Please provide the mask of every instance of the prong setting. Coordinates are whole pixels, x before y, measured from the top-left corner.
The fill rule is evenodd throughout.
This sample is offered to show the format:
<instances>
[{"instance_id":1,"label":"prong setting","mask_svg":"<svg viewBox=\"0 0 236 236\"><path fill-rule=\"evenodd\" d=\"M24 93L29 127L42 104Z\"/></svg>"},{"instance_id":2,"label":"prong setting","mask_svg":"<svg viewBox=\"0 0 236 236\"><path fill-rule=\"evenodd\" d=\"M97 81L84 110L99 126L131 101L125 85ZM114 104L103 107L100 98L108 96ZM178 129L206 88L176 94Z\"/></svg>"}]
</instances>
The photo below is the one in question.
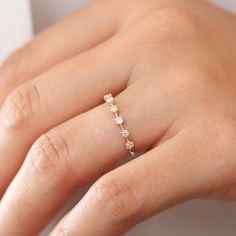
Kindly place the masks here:
<instances>
[{"instance_id":1,"label":"prong setting","mask_svg":"<svg viewBox=\"0 0 236 236\"><path fill-rule=\"evenodd\" d=\"M119 110L117 105L115 104L115 100L112 94L108 94L104 96L104 100L109 106L110 110L115 116L115 123L120 126L121 130L120 135L121 133L121 137L125 138L126 142L125 144L126 148L130 153L133 156L135 156L134 149L134 142L129 139L129 135L130 135L129 131L124 127L124 121L123 117L121 117L118 113Z\"/></svg>"},{"instance_id":2,"label":"prong setting","mask_svg":"<svg viewBox=\"0 0 236 236\"><path fill-rule=\"evenodd\" d=\"M129 135L129 131L127 129L123 129L121 132L121 136L125 138L127 138Z\"/></svg>"},{"instance_id":3,"label":"prong setting","mask_svg":"<svg viewBox=\"0 0 236 236\"><path fill-rule=\"evenodd\" d=\"M122 117L118 116L115 118L115 120L116 124L120 125L123 124L124 121Z\"/></svg>"},{"instance_id":4,"label":"prong setting","mask_svg":"<svg viewBox=\"0 0 236 236\"><path fill-rule=\"evenodd\" d=\"M114 99L115 98L111 95L113 94L108 94L104 96L105 103L106 102L109 104L113 103Z\"/></svg>"},{"instance_id":5,"label":"prong setting","mask_svg":"<svg viewBox=\"0 0 236 236\"><path fill-rule=\"evenodd\" d=\"M111 112L116 113L118 112L118 108L117 105L113 104L110 106L110 108Z\"/></svg>"}]
</instances>

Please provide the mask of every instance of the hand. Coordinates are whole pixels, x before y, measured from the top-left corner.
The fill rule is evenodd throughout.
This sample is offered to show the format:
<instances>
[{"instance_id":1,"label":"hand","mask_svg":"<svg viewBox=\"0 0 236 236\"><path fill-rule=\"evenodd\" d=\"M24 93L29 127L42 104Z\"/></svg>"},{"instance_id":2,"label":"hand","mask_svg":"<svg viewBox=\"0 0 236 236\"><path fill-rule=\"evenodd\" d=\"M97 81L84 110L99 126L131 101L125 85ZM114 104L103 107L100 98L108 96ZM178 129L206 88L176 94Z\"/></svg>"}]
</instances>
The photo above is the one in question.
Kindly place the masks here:
<instances>
[{"instance_id":1,"label":"hand","mask_svg":"<svg viewBox=\"0 0 236 236\"><path fill-rule=\"evenodd\" d=\"M69 199L75 190L99 178L80 202L56 227L52 235L119 236L138 223L168 208L194 198L212 198L228 200L236 200L236 68L236 17L202 1L186 0L111 1L101 0L96 1L80 12L68 18L37 36L33 41L10 57L2 66L0 72L1 101L2 107L0 115L0 193L4 196L0 205L0 235L24 236L37 234ZM124 118L137 151L145 152L141 156L118 168L112 170L113 166L128 154L107 104L103 104L103 95L113 93L120 110L120 115Z\"/></svg>"}]
</instances>

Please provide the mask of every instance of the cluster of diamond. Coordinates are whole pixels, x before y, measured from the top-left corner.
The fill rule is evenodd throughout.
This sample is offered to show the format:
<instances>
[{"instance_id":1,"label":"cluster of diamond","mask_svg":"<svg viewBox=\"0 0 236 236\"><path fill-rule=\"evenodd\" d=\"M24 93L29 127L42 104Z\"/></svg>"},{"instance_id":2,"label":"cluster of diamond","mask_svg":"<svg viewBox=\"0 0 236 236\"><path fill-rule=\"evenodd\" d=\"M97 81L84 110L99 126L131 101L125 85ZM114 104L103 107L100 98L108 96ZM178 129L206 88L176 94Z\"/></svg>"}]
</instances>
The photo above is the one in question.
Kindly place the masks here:
<instances>
[{"instance_id":1,"label":"cluster of diamond","mask_svg":"<svg viewBox=\"0 0 236 236\"><path fill-rule=\"evenodd\" d=\"M115 104L114 97L113 98L112 94L109 94L104 96L104 100L109 106L110 110L115 116L115 120L116 124L120 126L121 130L121 136L126 139L126 144L125 144L127 149L129 150L130 154L134 156L134 152L133 150L134 146L134 142L130 141L129 138L129 132L124 126L124 119L118 114L119 110L117 105Z\"/></svg>"}]
</instances>

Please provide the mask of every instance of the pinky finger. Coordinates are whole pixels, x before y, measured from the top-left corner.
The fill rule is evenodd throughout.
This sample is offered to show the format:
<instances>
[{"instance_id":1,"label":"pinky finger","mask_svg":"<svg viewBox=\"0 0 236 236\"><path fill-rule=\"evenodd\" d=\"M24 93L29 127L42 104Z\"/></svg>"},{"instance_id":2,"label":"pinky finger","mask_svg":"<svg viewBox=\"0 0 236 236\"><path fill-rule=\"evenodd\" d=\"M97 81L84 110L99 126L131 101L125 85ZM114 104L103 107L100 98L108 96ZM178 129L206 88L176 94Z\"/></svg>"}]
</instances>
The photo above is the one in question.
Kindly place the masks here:
<instances>
[{"instance_id":1,"label":"pinky finger","mask_svg":"<svg viewBox=\"0 0 236 236\"><path fill-rule=\"evenodd\" d=\"M199 178L195 178L196 171L194 169L192 158L196 157L196 152L193 153L193 144L191 144L189 138L179 134L167 142L152 150L135 160L107 174L95 183L86 195L76 207L63 219L52 233L52 235L66 235L70 236L74 235L99 236L121 235L138 223L164 210L180 203L191 199L196 194L197 186L199 183ZM198 179L198 182L194 183L193 179Z\"/></svg>"}]
</instances>

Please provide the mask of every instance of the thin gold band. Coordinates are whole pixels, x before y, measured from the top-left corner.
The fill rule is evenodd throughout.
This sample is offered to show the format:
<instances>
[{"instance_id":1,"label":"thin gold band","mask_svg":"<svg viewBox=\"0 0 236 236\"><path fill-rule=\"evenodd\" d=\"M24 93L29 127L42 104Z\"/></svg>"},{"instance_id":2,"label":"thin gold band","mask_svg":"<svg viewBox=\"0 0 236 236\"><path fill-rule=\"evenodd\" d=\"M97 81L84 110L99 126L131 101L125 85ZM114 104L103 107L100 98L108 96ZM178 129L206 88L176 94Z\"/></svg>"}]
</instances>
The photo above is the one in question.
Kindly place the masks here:
<instances>
[{"instance_id":1,"label":"thin gold band","mask_svg":"<svg viewBox=\"0 0 236 236\"><path fill-rule=\"evenodd\" d=\"M108 94L104 96L104 101L109 105L110 111L114 114L115 118L115 120L116 124L120 126L121 130L121 136L126 139L126 143L125 145L127 149L132 156L135 156L134 147L134 142L129 139L129 132L124 126L124 121L122 117L120 116L118 111L119 111L118 107L115 103L114 96L113 98L112 94Z\"/></svg>"}]
</instances>

